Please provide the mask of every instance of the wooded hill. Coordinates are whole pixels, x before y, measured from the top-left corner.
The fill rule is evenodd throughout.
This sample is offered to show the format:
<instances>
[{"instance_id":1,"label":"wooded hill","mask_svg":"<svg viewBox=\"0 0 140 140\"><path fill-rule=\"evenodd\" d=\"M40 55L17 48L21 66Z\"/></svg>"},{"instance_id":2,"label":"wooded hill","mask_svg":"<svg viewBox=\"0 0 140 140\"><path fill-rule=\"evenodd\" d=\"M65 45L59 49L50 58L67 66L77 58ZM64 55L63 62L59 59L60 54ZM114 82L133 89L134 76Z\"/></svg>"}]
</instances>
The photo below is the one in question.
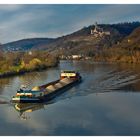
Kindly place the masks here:
<instances>
[{"instance_id":1,"label":"wooded hill","mask_svg":"<svg viewBox=\"0 0 140 140\"><path fill-rule=\"evenodd\" d=\"M40 38L26 39L4 44L3 45L2 49L8 51L16 51L21 50L19 51L34 50L45 50L57 53L58 54L63 54L67 55L76 54L82 54L92 56L96 53L96 51L105 47L109 48L122 41L126 36L130 35L133 31L135 29L140 26L140 22L130 22L132 23L128 23L108 24L99 24L98 26L104 30L104 31L108 31L111 33L110 36L94 37L96 36L91 35L91 29L93 29L96 27L93 25L82 28L82 29L75 32L71 34L57 38L53 39L43 38L44 39Z\"/></svg>"},{"instance_id":2,"label":"wooded hill","mask_svg":"<svg viewBox=\"0 0 140 140\"><path fill-rule=\"evenodd\" d=\"M140 63L140 27L139 27L135 29L131 34L127 36L121 41L117 44L114 44L112 47L108 48L104 48L97 53L96 52L95 56L92 58L97 61L101 61L105 60L103 61L117 62L121 62L136 63Z\"/></svg>"}]
</instances>

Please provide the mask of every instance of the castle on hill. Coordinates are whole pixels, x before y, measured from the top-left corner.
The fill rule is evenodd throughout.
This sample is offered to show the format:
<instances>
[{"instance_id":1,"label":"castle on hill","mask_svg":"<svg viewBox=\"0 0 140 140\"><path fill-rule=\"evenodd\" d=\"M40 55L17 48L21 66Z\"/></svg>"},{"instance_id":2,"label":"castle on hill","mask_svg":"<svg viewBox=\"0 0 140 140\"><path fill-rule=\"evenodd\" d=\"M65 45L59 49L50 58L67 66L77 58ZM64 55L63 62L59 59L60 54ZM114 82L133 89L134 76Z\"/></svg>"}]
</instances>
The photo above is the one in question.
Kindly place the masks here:
<instances>
[{"instance_id":1,"label":"castle on hill","mask_svg":"<svg viewBox=\"0 0 140 140\"><path fill-rule=\"evenodd\" d=\"M95 28L93 29L91 29L91 33L90 34L96 37L101 37L105 35L109 35L112 34L108 31L104 31L103 28L99 27L96 21L95 26Z\"/></svg>"}]
</instances>

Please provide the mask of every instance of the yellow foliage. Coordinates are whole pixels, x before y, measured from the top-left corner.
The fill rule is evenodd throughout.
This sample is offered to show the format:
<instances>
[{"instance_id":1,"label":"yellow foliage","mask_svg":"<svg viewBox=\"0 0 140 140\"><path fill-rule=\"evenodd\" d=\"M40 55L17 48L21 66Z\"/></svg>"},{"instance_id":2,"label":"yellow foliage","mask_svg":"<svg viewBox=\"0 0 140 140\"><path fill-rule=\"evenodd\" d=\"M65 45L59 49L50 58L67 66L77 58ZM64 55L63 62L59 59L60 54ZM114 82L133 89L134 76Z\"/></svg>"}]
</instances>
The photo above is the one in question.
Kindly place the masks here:
<instances>
[{"instance_id":1,"label":"yellow foliage","mask_svg":"<svg viewBox=\"0 0 140 140\"><path fill-rule=\"evenodd\" d=\"M40 59L36 58L34 58L30 61L29 62L29 70L30 68L33 69L41 66L42 63Z\"/></svg>"},{"instance_id":2,"label":"yellow foliage","mask_svg":"<svg viewBox=\"0 0 140 140\"><path fill-rule=\"evenodd\" d=\"M35 58L33 59L28 63L31 64L40 64L41 62L42 61L37 58Z\"/></svg>"},{"instance_id":3,"label":"yellow foliage","mask_svg":"<svg viewBox=\"0 0 140 140\"><path fill-rule=\"evenodd\" d=\"M33 66L40 65L41 64L41 60L37 59L39 58L36 58L32 59L29 63L29 65Z\"/></svg>"},{"instance_id":4,"label":"yellow foliage","mask_svg":"<svg viewBox=\"0 0 140 140\"><path fill-rule=\"evenodd\" d=\"M24 68L25 67L25 63L22 59L21 63L20 68Z\"/></svg>"},{"instance_id":5,"label":"yellow foliage","mask_svg":"<svg viewBox=\"0 0 140 140\"><path fill-rule=\"evenodd\" d=\"M0 66L1 64L0 71L2 73L11 72L11 73L15 72L19 73L17 72L23 72L35 70L40 70L46 68L50 66L55 66L57 63L57 58L49 54L44 51L38 51L36 52L32 52L32 55L31 55L24 53L20 53L16 52L12 53L10 52L9 54L9 52L5 55L6 54L1 54L2 56L0 60Z\"/></svg>"}]
</instances>

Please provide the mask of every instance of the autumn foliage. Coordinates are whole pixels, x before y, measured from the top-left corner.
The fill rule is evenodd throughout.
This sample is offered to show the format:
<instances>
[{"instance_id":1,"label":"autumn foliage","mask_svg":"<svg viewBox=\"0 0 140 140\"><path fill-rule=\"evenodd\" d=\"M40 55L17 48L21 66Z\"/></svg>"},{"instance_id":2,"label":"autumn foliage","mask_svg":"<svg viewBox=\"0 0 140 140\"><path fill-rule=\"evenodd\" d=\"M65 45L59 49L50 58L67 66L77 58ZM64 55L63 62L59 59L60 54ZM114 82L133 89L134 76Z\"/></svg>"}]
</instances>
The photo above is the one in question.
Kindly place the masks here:
<instances>
[{"instance_id":1,"label":"autumn foliage","mask_svg":"<svg viewBox=\"0 0 140 140\"><path fill-rule=\"evenodd\" d=\"M19 73L31 71L38 70L47 69L45 68L51 67L57 65L58 61L57 57L45 51L33 51L31 52L0 52L0 75L10 74L14 74Z\"/></svg>"}]
</instances>

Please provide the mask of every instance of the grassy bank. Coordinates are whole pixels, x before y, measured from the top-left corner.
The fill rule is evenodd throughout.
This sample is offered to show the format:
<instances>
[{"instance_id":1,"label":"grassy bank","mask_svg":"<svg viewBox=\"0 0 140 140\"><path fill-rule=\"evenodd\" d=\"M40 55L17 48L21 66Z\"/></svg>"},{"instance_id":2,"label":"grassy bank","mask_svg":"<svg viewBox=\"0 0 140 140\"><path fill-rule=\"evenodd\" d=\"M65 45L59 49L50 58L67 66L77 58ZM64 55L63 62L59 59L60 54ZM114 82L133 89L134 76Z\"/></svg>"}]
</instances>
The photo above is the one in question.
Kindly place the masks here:
<instances>
[{"instance_id":1,"label":"grassy bank","mask_svg":"<svg viewBox=\"0 0 140 140\"><path fill-rule=\"evenodd\" d=\"M9 52L3 53L5 52L0 52L0 77L6 77L21 74L23 74L27 72L37 71L49 68L50 67L52 67L57 66L58 62L58 61L57 57L45 51L33 51L31 52Z\"/></svg>"},{"instance_id":2,"label":"grassy bank","mask_svg":"<svg viewBox=\"0 0 140 140\"><path fill-rule=\"evenodd\" d=\"M96 61L112 62L117 62L132 63L140 63L140 51L138 50L131 50L124 48L105 48L107 49L103 49L101 50L93 56L93 60Z\"/></svg>"}]
</instances>

